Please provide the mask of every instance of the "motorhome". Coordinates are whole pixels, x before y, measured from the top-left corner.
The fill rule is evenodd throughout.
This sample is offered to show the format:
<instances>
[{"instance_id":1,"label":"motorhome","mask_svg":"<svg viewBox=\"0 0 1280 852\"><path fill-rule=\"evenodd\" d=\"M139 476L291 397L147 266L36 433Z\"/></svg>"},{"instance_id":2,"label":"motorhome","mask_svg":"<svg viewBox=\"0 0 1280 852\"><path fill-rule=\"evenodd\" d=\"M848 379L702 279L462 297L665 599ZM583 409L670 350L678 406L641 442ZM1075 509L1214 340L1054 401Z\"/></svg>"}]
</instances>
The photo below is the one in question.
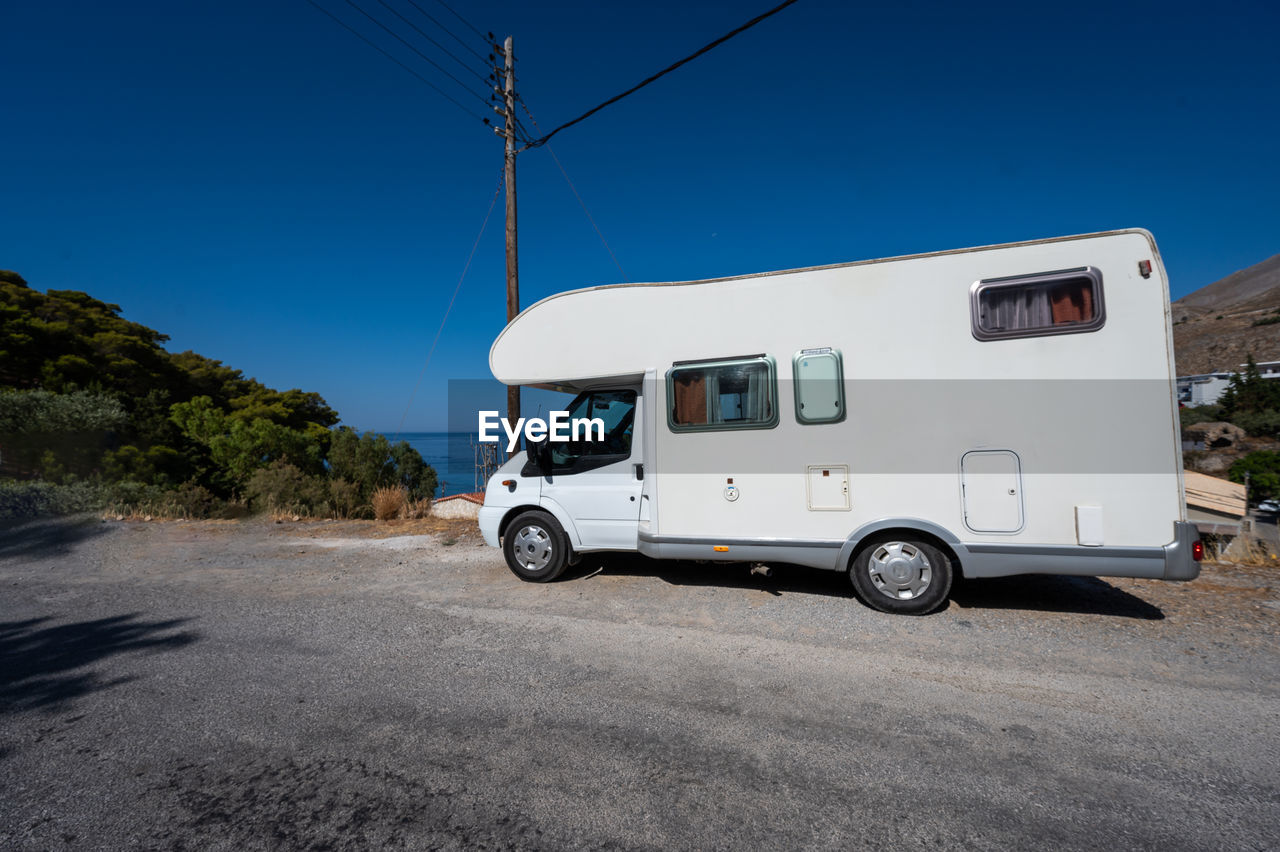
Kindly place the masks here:
<instances>
[{"instance_id":1,"label":"motorhome","mask_svg":"<svg viewBox=\"0 0 1280 852\"><path fill-rule=\"evenodd\" d=\"M501 383L574 392L567 417L604 421L597 440L540 441L512 457L488 483L479 523L487 544L502 548L511 571L526 581L552 581L586 552L631 550L654 558L798 564L848 573L859 598L878 610L914 614L932 612L946 601L954 580L1030 573L1188 580L1197 577L1202 547L1185 511L1167 278L1153 236L1134 229L689 282L600 286L561 293L535 303L510 322L491 346L490 370Z\"/></svg>"}]
</instances>

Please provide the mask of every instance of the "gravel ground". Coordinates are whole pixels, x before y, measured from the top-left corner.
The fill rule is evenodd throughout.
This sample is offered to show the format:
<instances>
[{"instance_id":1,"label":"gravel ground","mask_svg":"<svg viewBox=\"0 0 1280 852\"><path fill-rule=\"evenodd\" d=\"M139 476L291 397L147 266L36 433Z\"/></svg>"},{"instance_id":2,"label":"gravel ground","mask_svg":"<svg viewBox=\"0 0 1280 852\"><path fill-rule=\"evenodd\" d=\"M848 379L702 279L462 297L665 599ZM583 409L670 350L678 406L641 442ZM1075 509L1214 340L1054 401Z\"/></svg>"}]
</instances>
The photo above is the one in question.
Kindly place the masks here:
<instances>
[{"instance_id":1,"label":"gravel ground","mask_svg":"<svg viewBox=\"0 0 1280 852\"><path fill-rule=\"evenodd\" d=\"M888 617L858 603L843 576L789 567L763 579L738 566L659 564L636 558L587 558L559 583L534 586L517 581L473 530L457 524L92 522L39 523L0 529L0 849L455 849L1028 848L1280 848L1280 570L1212 566L1193 584L1024 577L963 584L946 610L925 618Z\"/></svg>"}]
</instances>

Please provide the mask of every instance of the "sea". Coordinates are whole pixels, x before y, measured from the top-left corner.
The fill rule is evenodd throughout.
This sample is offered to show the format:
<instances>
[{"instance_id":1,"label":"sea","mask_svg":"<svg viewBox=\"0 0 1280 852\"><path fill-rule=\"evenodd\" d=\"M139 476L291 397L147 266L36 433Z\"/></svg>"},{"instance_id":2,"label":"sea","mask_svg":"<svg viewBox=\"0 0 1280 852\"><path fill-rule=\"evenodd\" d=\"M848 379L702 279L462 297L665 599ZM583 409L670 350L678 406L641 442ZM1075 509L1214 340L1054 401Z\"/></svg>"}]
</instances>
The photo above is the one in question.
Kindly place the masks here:
<instances>
[{"instance_id":1,"label":"sea","mask_svg":"<svg viewBox=\"0 0 1280 852\"><path fill-rule=\"evenodd\" d=\"M474 435L464 432L408 432L399 434L397 439L392 432L387 434L388 440L407 442L422 455L425 462L436 470L439 485L435 493L436 497L484 490L485 482L477 477L474 445Z\"/></svg>"}]
</instances>

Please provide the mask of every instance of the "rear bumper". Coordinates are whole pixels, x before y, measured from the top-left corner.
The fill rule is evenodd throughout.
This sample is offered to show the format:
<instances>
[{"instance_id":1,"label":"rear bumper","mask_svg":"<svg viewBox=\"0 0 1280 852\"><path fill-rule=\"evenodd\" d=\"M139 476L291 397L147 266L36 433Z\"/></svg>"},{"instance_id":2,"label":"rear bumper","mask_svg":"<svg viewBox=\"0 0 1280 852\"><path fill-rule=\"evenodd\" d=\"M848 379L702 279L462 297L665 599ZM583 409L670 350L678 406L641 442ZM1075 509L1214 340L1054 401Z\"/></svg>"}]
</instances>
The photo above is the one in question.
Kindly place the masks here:
<instances>
[{"instance_id":1,"label":"rear bumper","mask_svg":"<svg viewBox=\"0 0 1280 852\"><path fill-rule=\"evenodd\" d=\"M1164 572L1163 579L1183 581L1195 579L1200 574L1200 564L1193 559L1193 544L1200 538L1195 524L1188 522L1175 522L1175 537L1173 542L1164 546Z\"/></svg>"},{"instance_id":2,"label":"rear bumper","mask_svg":"<svg viewBox=\"0 0 1280 852\"><path fill-rule=\"evenodd\" d=\"M994 543L969 543L958 553L965 576L972 578L1009 576L1019 574L1052 574L1074 576L1119 577L1182 581L1194 579L1199 575L1200 567L1193 557L1193 544L1200 538L1195 525L1187 522L1175 522L1173 542L1162 546L1137 547L1127 546L1029 545Z\"/></svg>"}]
</instances>

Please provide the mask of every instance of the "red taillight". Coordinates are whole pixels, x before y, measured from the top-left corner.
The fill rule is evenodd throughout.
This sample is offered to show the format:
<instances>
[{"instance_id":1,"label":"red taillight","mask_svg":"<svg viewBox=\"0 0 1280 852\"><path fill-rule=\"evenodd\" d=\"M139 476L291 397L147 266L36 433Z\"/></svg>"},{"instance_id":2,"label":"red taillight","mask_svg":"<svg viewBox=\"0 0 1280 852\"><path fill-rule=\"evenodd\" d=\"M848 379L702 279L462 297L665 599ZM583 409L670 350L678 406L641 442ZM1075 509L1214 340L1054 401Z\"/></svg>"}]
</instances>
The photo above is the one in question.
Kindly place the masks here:
<instances>
[{"instance_id":1,"label":"red taillight","mask_svg":"<svg viewBox=\"0 0 1280 852\"><path fill-rule=\"evenodd\" d=\"M1204 546L1202 540L1197 540L1193 542L1191 549L1192 558L1196 562L1202 561L1204 553Z\"/></svg>"}]
</instances>

